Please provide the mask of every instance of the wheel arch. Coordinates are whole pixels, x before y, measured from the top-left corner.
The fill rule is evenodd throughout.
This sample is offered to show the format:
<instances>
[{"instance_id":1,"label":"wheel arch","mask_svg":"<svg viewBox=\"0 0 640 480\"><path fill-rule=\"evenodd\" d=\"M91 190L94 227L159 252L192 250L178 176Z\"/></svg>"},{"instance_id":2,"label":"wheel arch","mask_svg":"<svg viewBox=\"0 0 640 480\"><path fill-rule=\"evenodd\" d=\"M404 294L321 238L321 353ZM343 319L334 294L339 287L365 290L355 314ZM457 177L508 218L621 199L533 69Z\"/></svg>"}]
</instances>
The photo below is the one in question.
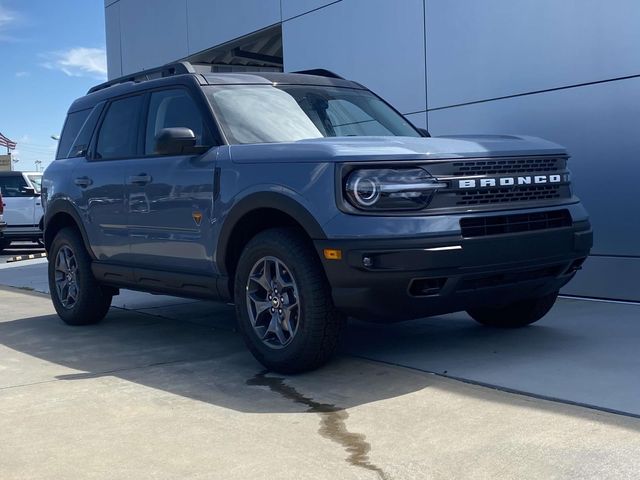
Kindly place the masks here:
<instances>
[{"instance_id":1,"label":"wheel arch","mask_svg":"<svg viewBox=\"0 0 640 480\"><path fill-rule=\"evenodd\" d=\"M283 194L268 192L261 192L247 196L236 204L225 219L218 241L216 252L216 261L220 274L232 279L237 261L247 242L258 233L268 228L287 227L299 228L310 240L326 238L324 231L310 212L296 200Z\"/></svg>"},{"instance_id":2,"label":"wheel arch","mask_svg":"<svg viewBox=\"0 0 640 480\"><path fill-rule=\"evenodd\" d=\"M49 252L52 243L55 236L62 228L69 227L75 228L80 232L83 242L88 253L93 259L93 254L89 246L88 238L80 216L76 209L67 201L63 200L58 200L51 203L43 219L43 231L44 243L46 252Z\"/></svg>"}]
</instances>

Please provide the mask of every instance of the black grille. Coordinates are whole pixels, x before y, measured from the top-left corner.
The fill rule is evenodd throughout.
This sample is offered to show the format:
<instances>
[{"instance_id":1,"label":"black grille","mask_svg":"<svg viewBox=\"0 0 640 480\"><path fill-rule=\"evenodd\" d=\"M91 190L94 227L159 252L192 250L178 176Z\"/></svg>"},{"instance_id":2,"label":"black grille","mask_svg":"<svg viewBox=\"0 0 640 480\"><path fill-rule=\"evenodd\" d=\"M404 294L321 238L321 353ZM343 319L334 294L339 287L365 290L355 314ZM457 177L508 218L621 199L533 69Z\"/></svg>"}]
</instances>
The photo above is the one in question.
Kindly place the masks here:
<instances>
[{"instance_id":1,"label":"black grille","mask_svg":"<svg viewBox=\"0 0 640 480\"><path fill-rule=\"evenodd\" d=\"M564 169L564 158L522 158L471 160L467 161L454 162L452 165L454 169L453 175L460 176L497 175L506 174L552 172L558 171Z\"/></svg>"},{"instance_id":2,"label":"black grille","mask_svg":"<svg viewBox=\"0 0 640 480\"><path fill-rule=\"evenodd\" d=\"M553 266L532 270L500 273L486 276L465 279L461 281L457 288L458 291L467 291L493 287L504 285L515 284L521 282L531 281L551 277L555 277L561 274L564 266Z\"/></svg>"},{"instance_id":3,"label":"black grille","mask_svg":"<svg viewBox=\"0 0 640 480\"><path fill-rule=\"evenodd\" d=\"M493 216L474 218L467 218L461 219L460 224L463 237L468 238L541 230L557 228L568 227L572 225L572 220L568 210L558 210L554 211L510 215Z\"/></svg>"},{"instance_id":4,"label":"black grille","mask_svg":"<svg viewBox=\"0 0 640 480\"><path fill-rule=\"evenodd\" d=\"M547 200L561 198L561 186L553 185L546 185L544 186L529 186L514 188L501 188L477 190L468 190L462 191L457 194L457 206L505 203L515 202Z\"/></svg>"}]
</instances>

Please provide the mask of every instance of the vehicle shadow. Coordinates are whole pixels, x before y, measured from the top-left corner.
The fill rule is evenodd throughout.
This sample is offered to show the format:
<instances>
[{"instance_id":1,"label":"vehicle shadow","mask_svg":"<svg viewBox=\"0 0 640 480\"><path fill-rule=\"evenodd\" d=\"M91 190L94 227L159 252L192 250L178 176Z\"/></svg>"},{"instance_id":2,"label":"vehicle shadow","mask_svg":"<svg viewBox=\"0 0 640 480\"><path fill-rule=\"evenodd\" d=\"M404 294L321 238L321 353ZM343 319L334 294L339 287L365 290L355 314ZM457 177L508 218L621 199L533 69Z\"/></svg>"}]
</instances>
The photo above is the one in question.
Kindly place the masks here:
<instances>
[{"instance_id":1,"label":"vehicle shadow","mask_svg":"<svg viewBox=\"0 0 640 480\"><path fill-rule=\"evenodd\" d=\"M241 412L256 413L311 412L340 418L341 412L356 406L399 397L428 388L447 389L485 399L487 391L409 369L390 367L344 355L318 371L290 377L265 372L248 352L234 326L233 309L205 302L194 304L174 305L174 313L182 311L184 319L178 320L146 313L113 308L101 324L84 327L67 327L53 314L0 321L0 345L25 355L0 371L0 388L55 380L69 382L102 377L113 377L195 400ZM370 348L405 351L408 356L427 352L433 356L467 348L472 342L488 344L499 341L511 333L477 327L470 321L438 318L414 323L422 326L422 333L411 332L411 342L403 325L377 325L354 322L348 327L342 351L358 355L358 348L365 344ZM518 344L518 354L521 360L547 354L575 340L545 327L536 327L529 332L529 341ZM592 411L549 402L528 403L527 407L553 411L562 411L573 416L591 418ZM489 400L523 406L522 396L491 394ZM621 425L620 416L603 414L600 421ZM37 302L49 302L45 295L19 292ZM625 427L640 430L640 422ZM215 310L211 315L203 314L209 309Z\"/></svg>"},{"instance_id":2,"label":"vehicle shadow","mask_svg":"<svg viewBox=\"0 0 640 480\"><path fill-rule=\"evenodd\" d=\"M232 330L232 317L221 312L214 321L207 324L176 320L114 308L101 324L84 327L65 326L55 314L0 322L0 345L24 354L17 366L0 371L0 388L22 383L30 383L55 380L72 381L109 376L238 411L255 413L270 412L292 412L343 409L417 391L429 386L429 377L413 374L391 378L374 374L368 362L339 359L323 370L294 377L297 384L315 386L310 393L296 395L284 385L284 377L276 374L267 374L248 352L239 335ZM331 391L318 390L317 385L332 385ZM282 398L274 402L274 392Z\"/></svg>"}]
</instances>

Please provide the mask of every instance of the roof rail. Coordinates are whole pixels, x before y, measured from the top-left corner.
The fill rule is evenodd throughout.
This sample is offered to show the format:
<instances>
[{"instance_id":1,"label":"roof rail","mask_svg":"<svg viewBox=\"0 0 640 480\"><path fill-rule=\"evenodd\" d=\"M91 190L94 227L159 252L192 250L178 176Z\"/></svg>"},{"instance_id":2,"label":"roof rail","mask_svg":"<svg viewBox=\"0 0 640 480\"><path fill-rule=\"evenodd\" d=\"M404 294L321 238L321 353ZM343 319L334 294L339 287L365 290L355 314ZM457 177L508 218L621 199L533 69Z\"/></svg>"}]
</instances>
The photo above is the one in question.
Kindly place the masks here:
<instances>
[{"instance_id":1,"label":"roof rail","mask_svg":"<svg viewBox=\"0 0 640 480\"><path fill-rule=\"evenodd\" d=\"M196 72L192 65L188 62L177 62L146 70L133 74L120 77L106 82L93 87L87 92L89 94L108 88L112 86L129 82L141 82L151 80L157 78L161 78L176 75L194 73Z\"/></svg>"},{"instance_id":2,"label":"roof rail","mask_svg":"<svg viewBox=\"0 0 640 480\"><path fill-rule=\"evenodd\" d=\"M297 71L291 73L298 74L313 75L318 76L346 80L345 78L331 71L324 69L308 69L310 70Z\"/></svg>"}]
</instances>

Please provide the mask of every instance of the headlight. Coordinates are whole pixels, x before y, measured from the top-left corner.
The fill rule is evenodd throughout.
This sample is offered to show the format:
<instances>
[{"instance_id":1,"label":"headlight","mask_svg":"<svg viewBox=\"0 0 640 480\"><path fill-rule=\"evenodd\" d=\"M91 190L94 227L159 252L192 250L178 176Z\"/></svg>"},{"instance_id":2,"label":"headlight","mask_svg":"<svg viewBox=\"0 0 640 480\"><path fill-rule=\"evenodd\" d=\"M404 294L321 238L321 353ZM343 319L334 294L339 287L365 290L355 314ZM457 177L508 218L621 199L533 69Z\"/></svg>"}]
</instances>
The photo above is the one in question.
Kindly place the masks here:
<instances>
[{"instance_id":1,"label":"headlight","mask_svg":"<svg viewBox=\"0 0 640 480\"><path fill-rule=\"evenodd\" d=\"M427 206L436 190L448 186L434 178L421 168L408 168L404 169L363 169L352 172L347 178L345 184L346 197L353 206L362 210L373 211L396 210L418 210Z\"/></svg>"}]
</instances>

